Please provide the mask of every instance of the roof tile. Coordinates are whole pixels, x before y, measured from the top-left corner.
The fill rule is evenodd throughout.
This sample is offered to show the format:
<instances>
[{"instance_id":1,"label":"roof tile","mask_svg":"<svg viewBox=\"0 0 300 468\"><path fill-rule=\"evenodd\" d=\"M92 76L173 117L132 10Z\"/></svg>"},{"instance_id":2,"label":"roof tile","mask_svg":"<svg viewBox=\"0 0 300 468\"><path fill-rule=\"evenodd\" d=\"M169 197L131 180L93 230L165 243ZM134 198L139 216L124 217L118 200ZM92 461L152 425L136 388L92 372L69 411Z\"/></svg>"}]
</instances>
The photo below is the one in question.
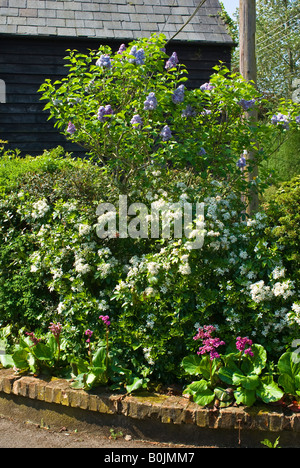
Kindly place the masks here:
<instances>
[{"instance_id":1,"label":"roof tile","mask_svg":"<svg viewBox=\"0 0 300 468\"><path fill-rule=\"evenodd\" d=\"M147 37L154 33L163 32L169 40L190 18L199 4L200 0L70 0L1 0L1 16L5 16L7 21L0 21L0 34L11 34L46 35L51 26L51 33L60 36L77 36L95 37L108 40L119 39L131 39L141 37ZM225 25L218 14L220 7L219 0L206 0L197 13L176 37L176 41L182 41L215 42L233 44ZM45 28L39 27L36 18L44 19ZM15 28L11 28L11 20L13 16ZM24 25L24 16L27 20ZM65 24L63 20L68 20Z\"/></svg>"}]
</instances>

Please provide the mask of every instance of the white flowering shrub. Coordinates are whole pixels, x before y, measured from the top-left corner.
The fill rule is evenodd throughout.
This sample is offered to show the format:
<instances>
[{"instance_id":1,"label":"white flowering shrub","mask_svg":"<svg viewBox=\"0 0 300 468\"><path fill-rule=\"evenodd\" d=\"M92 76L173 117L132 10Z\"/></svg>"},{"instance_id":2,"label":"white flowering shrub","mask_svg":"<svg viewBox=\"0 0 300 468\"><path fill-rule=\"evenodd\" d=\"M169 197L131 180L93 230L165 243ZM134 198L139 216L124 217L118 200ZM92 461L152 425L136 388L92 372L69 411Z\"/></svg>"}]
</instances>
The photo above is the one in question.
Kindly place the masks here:
<instances>
[{"instance_id":1,"label":"white flowering shrub","mask_svg":"<svg viewBox=\"0 0 300 468\"><path fill-rule=\"evenodd\" d=\"M86 329L97 330L100 338L99 315L110 315L110 339L113 347L127 365L132 366L146 376L161 380L176 380L183 373L180 363L183 357L197 348L193 338L198 327L208 322L217 327L219 335L228 343L232 336L249 336L254 341L264 346L270 356L275 356L298 337L299 311L299 283L286 266L280 246L264 234L269 222L266 213L260 212L248 222L240 216L241 200L234 194L228 194L222 183L212 182L209 195L205 196L197 184L187 186L185 179L165 181L162 173L148 174L151 179L151 191L147 189L142 197L143 203L157 202L179 191L182 200L204 202L204 214L200 228L205 232L202 249L191 249L190 238L143 239L99 238L97 234L98 219L95 200L88 206L80 195L69 198L70 189L65 193L57 187L64 184L59 174L67 175L59 169L53 176L51 201L41 192L38 197L31 186L32 176L24 184L24 178L19 181L19 190L2 195L0 208L1 218L0 317L1 327L12 321L17 326L42 331L46 329L50 321L59 321L63 326L70 350L80 353L84 350L84 333ZM68 165L76 167L76 162L66 160ZM20 286L12 291L17 282Z\"/></svg>"},{"instance_id":2,"label":"white flowering shrub","mask_svg":"<svg viewBox=\"0 0 300 468\"><path fill-rule=\"evenodd\" d=\"M142 377L166 382L180 379L185 371L180 364L188 352L195 352L196 345L193 339L196 329L206 324L214 325L227 344L233 336L247 336L275 356L298 337L299 309L299 278L286 260L283 247L274 236L266 234L269 224L267 213L259 212L250 220L245 215L245 194L253 187L246 176L252 165L242 155L244 150L256 151L258 165L265 159L276 138L299 126L298 107L290 103L266 123L261 120L255 127L247 111L263 107L263 101L253 86L223 67L217 67L209 82L194 91L185 87L186 69L178 63L176 52L169 58L162 49L165 42L162 36L138 42L113 54L109 48L102 48L87 55L70 52L69 59L70 74L53 85L49 80L40 88L58 128L72 141L82 145L93 159L84 161L47 154L38 159L33 169L29 165L9 184L1 182L0 217L0 327L12 323L14 327L44 333L50 321L62 324L69 354L77 355L86 351L86 331L91 348L103 335L103 328L99 327L99 317L108 316L110 347L124 365L136 370ZM119 201L125 194L130 208L126 213L126 221L133 235L126 237L117 225L122 217ZM152 210L161 212L157 220L171 224L166 236L152 236L152 225L156 220ZM181 236L175 236L186 203L192 207L189 223ZM266 180L257 179L253 182L259 191L267 185ZM8 159L4 157L0 174L6 180L5 170ZM143 221L132 218L138 210L144 210ZM25 164L16 158L15 166ZM203 213L196 210L198 205L203 207ZM195 249L195 239L201 243Z\"/></svg>"}]
</instances>

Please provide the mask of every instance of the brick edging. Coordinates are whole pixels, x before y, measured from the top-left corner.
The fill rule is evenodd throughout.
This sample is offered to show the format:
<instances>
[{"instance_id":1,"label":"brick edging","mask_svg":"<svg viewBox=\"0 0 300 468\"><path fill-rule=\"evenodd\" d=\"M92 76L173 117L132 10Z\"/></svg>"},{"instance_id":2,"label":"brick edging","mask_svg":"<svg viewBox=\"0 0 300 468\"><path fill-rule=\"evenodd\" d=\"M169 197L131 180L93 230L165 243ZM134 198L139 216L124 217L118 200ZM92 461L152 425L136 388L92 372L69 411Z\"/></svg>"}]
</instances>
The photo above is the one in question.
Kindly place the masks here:
<instances>
[{"instance_id":1,"label":"brick edging","mask_svg":"<svg viewBox=\"0 0 300 468\"><path fill-rule=\"evenodd\" d=\"M0 393L22 397L57 405L110 415L121 415L140 420L153 420L164 424L191 425L205 429L218 429L237 430L243 428L251 431L276 432L288 431L296 433L300 433L300 414L286 411L280 408L263 406L248 408L232 407L214 410L201 407L181 396L170 396L158 394L128 395L111 394L100 389L90 392L72 389L68 381L54 378L50 380L45 380L31 376L21 376L16 374L10 369L0 369Z\"/></svg>"}]
</instances>

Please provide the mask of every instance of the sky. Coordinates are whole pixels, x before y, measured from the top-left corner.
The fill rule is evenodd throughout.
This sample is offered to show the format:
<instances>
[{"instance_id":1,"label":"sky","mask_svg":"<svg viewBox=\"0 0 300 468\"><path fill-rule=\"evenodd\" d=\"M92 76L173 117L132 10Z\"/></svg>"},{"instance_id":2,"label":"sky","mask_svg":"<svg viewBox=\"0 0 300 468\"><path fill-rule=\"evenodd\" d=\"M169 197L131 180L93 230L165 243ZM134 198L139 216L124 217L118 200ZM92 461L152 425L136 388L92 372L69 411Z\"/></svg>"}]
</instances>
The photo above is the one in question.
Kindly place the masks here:
<instances>
[{"instance_id":1,"label":"sky","mask_svg":"<svg viewBox=\"0 0 300 468\"><path fill-rule=\"evenodd\" d=\"M222 0L222 1L224 5L225 9L230 16L232 17L232 16L236 9L237 8L239 7L239 0Z\"/></svg>"}]
</instances>

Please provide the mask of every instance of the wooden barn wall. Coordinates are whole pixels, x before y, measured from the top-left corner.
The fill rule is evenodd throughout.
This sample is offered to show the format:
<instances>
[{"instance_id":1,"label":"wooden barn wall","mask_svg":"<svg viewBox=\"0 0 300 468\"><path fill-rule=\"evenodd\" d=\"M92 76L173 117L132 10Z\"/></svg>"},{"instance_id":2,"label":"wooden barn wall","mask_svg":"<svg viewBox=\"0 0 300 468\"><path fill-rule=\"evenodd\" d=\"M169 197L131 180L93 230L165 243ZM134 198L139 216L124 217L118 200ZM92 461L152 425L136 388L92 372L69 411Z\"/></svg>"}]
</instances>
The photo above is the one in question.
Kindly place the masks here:
<instances>
[{"instance_id":1,"label":"wooden barn wall","mask_svg":"<svg viewBox=\"0 0 300 468\"><path fill-rule=\"evenodd\" d=\"M8 37L1 36L0 41L0 79L6 82L6 103L0 103L0 139L9 141L9 148L18 148L22 155L28 154L35 155L41 154L43 150L63 146L65 150L82 156L82 149L78 146L70 143L53 126L53 120L47 121L48 113L42 109L47 101L40 101L40 95L37 91L46 78L53 80L60 79L68 72L63 59L67 54L65 49L76 49L85 53L88 48L95 49L101 44L100 40L85 40L48 38ZM189 73L188 87L198 87L209 79L213 67L221 60L230 66L231 48L205 44L198 45L174 43L169 45L167 52L171 54L175 50L178 54L179 60L187 66ZM120 41L113 43L106 42L115 50L119 49Z\"/></svg>"}]
</instances>

